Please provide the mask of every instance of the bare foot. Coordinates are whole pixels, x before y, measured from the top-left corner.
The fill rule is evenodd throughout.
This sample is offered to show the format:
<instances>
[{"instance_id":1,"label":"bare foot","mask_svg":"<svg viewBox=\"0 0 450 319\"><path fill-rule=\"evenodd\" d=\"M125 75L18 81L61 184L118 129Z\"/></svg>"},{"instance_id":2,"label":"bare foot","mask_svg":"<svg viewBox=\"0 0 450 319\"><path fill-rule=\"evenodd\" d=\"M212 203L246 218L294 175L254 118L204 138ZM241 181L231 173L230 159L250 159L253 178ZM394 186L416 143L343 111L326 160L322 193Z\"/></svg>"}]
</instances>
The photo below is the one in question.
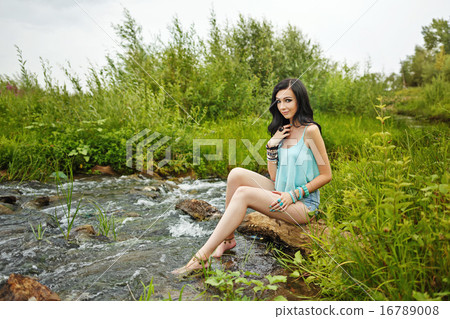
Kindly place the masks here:
<instances>
[{"instance_id":1,"label":"bare foot","mask_svg":"<svg viewBox=\"0 0 450 319\"><path fill-rule=\"evenodd\" d=\"M225 239L216 249L212 256L215 258L220 258L223 254L224 252L233 248L236 246L236 242L234 238L234 237L230 239Z\"/></svg>"},{"instance_id":2,"label":"bare foot","mask_svg":"<svg viewBox=\"0 0 450 319\"><path fill-rule=\"evenodd\" d=\"M180 268L174 270L170 273L177 275L186 275L196 270L209 267L209 263L207 260L203 260L198 257L195 255L186 265Z\"/></svg>"}]
</instances>

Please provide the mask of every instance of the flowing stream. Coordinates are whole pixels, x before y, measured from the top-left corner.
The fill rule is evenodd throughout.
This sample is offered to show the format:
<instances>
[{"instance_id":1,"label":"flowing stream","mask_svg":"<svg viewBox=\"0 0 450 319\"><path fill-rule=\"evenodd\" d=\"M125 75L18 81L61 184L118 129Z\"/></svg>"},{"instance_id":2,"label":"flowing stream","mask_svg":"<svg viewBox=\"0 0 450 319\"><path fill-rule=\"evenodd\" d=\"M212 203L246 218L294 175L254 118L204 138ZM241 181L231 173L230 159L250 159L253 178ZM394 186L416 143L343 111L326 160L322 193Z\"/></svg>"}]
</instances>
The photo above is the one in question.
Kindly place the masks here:
<instances>
[{"instance_id":1,"label":"flowing stream","mask_svg":"<svg viewBox=\"0 0 450 319\"><path fill-rule=\"evenodd\" d=\"M57 214L63 230L67 229L68 221L64 216L65 203L57 199L57 185L37 182L0 182L0 196L11 195L17 197L17 202L9 206L16 212L11 215L0 215L0 282L5 281L12 272L35 277L58 294L62 300L132 300L139 297L143 290L142 283L149 284L152 277L155 288L154 299L166 299L169 293L175 299L184 285L183 300L194 300L204 288L202 280L194 277L181 279L172 275L170 271L185 264L207 239L215 227L217 220L198 222L174 207L182 199L202 199L215 206L220 210L224 210L226 184L224 180L193 180L189 178L181 178L174 181L162 181L143 177L139 175L121 176L122 177L98 176L81 177L74 180L72 205L71 210L75 210L81 199L81 205L73 227L90 223L97 232L98 224L94 202L105 210L108 216L115 216L117 239L113 240L111 233L106 237L77 236L66 242L52 217ZM264 275L281 273L281 269L271 254L266 251L266 245L258 239L237 234L236 239L238 244L233 253L223 256L222 263L216 261L212 266L252 271ZM45 229L43 240L38 241L32 231L30 224L36 229L40 222ZM33 204L33 200L42 196L50 196L50 205L39 207Z\"/></svg>"}]
</instances>

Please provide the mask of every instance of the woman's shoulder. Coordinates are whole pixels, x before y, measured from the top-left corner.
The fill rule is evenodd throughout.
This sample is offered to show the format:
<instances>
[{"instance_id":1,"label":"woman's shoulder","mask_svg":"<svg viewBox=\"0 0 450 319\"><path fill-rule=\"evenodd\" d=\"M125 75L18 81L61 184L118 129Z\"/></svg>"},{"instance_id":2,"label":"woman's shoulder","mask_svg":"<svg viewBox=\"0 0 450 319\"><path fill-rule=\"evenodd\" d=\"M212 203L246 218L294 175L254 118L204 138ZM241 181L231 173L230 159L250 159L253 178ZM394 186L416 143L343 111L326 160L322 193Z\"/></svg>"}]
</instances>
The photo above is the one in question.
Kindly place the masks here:
<instances>
[{"instance_id":1,"label":"woman's shoulder","mask_svg":"<svg viewBox=\"0 0 450 319\"><path fill-rule=\"evenodd\" d=\"M321 134L318 126L314 123L308 123L306 128L305 137L305 144L306 144L308 148L310 148L308 140L316 140L316 142L318 138L321 138Z\"/></svg>"},{"instance_id":2,"label":"woman's shoulder","mask_svg":"<svg viewBox=\"0 0 450 319\"><path fill-rule=\"evenodd\" d=\"M309 132L310 133L320 133L320 131L318 125L314 123L310 123L306 124L307 127L305 128L307 133Z\"/></svg>"}]
</instances>

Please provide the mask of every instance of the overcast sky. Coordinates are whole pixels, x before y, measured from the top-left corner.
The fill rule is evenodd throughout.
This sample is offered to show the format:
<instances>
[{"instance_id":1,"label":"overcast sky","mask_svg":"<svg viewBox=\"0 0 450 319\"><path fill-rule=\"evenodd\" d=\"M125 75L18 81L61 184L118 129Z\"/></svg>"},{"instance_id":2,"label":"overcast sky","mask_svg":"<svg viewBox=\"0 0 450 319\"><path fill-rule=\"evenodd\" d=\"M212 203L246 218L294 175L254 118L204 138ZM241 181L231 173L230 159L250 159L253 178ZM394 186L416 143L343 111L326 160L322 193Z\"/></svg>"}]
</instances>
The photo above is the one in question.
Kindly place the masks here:
<instances>
[{"instance_id":1,"label":"overcast sky","mask_svg":"<svg viewBox=\"0 0 450 319\"><path fill-rule=\"evenodd\" d=\"M0 74L12 75L18 74L19 70L15 45L19 46L30 70L42 77L39 57L47 59L53 68L53 77L62 83L65 79L59 67L69 61L74 71L81 75L85 73L90 61L95 65L104 65L106 53L120 50L111 38L117 40L111 25L119 23L123 20L123 8L127 8L142 27L145 40L150 41L159 34L165 40L169 34L167 29L176 14L185 29L193 23L198 34L202 37L206 37L209 27L210 10L214 7L219 25L223 26L227 20L234 25L240 13L247 17L267 18L279 31L289 23L295 25L312 40L320 45L326 56L338 61L346 61L351 64L359 63L361 72L369 59L372 66L371 71L389 73L399 71L399 61L413 53L415 44L424 45L420 27L430 24L433 18L448 18L450 14L450 1L438 0L419 1L393 0L374 0L264 1L230 0L224 1L202 0L168 0L164 1L142 0L98 0L94 1L82 0L0 0L0 28L2 32L0 48Z\"/></svg>"}]
</instances>

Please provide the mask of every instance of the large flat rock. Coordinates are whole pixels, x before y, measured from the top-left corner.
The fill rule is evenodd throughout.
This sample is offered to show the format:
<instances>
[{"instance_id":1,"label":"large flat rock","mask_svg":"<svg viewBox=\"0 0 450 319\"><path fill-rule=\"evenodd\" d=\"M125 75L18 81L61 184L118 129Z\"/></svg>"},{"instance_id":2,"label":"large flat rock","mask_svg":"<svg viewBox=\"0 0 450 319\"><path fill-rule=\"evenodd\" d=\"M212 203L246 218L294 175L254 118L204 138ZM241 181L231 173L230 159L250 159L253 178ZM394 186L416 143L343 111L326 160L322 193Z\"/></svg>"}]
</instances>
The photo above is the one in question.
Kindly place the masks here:
<instances>
[{"instance_id":1,"label":"large flat rock","mask_svg":"<svg viewBox=\"0 0 450 319\"><path fill-rule=\"evenodd\" d=\"M207 220L213 218L219 218L222 214L216 207L211 205L205 201L201 200L191 199L189 200L182 200L176 204L176 208L179 209L188 214L197 220Z\"/></svg>"},{"instance_id":2,"label":"large flat rock","mask_svg":"<svg viewBox=\"0 0 450 319\"><path fill-rule=\"evenodd\" d=\"M11 274L7 282L3 284L0 288L0 301L26 301L30 300L45 301L61 301L58 295L50 290L47 286L40 284L36 279L18 274Z\"/></svg>"}]
</instances>

